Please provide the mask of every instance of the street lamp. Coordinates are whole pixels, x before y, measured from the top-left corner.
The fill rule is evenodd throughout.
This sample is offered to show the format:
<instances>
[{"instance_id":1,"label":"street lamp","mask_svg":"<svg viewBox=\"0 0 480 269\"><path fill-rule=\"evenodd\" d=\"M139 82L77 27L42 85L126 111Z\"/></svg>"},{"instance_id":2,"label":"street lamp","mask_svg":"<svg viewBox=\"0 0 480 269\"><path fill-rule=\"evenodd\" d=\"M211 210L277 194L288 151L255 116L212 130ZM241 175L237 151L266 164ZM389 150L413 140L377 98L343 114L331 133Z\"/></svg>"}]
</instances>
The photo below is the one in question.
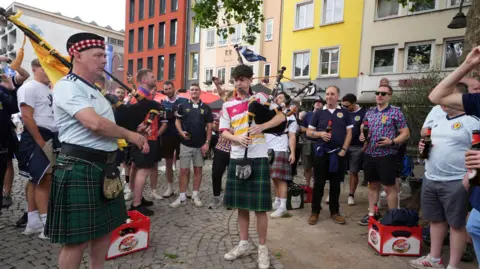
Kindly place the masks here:
<instances>
[{"instance_id":1,"label":"street lamp","mask_svg":"<svg viewBox=\"0 0 480 269\"><path fill-rule=\"evenodd\" d=\"M461 0L459 11L454 17L451 22L447 27L450 29L458 29L465 28L467 25L467 20L465 15L462 11L464 0Z\"/></svg>"}]
</instances>

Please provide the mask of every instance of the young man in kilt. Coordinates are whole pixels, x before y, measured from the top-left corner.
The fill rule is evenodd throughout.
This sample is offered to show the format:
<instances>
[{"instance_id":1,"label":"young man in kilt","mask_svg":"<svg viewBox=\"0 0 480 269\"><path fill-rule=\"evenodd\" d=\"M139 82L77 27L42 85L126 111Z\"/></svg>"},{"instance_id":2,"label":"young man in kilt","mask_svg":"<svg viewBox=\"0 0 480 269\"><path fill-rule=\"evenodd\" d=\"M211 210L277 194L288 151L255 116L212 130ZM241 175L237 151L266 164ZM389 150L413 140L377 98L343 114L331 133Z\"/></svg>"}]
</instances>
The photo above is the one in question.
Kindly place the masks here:
<instances>
[{"instance_id":1,"label":"young man in kilt","mask_svg":"<svg viewBox=\"0 0 480 269\"><path fill-rule=\"evenodd\" d=\"M220 121L220 131L225 139L232 141L224 200L226 207L237 208L240 232L240 243L223 256L227 260L234 260L247 254L249 249L248 235L249 217L249 212L254 211L257 218L257 230L259 239L258 258L259 268L269 268L270 263L266 243L268 220L266 212L271 210L271 188L268 159L268 148L263 131L281 124L286 118L284 114L279 112L269 121L258 125L253 122L249 126L248 114L249 101L264 103L269 99L265 94L259 93L252 96L252 91L250 87L252 82L253 72L247 65L238 65L232 72L236 88L233 100L223 104ZM247 159L251 162L251 175L247 180L236 177L236 168L243 160L247 149Z\"/></svg>"},{"instance_id":2,"label":"young man in kilt","mask_svg":"<svg viewBox=\"0 0 480 269\"><path fill-rule=\"evenodd\" d=\"M116 125L113 111L111 105L93 84L102 75L106 63L104 38L93 33L77 33L69 38L66 46L73 65L71 73L56 83L53 93L53 107L55 119L59 133L59 139L62 144L61 153L58 158L52 182L45 234L55 243L59 243L63 245L59 255L59 269L79 268L84 250L90 246L90 268L103 268L108 249L111 231L126 222L127 214L123 193L112 199L107 199L103 193L102 182L106 174L105 170L116 169L115 162L118 138L122 138L142 149L145 154L149 152L148 141L144 136L127 130Z\"/></svg>"},{"instance_id":3,"label":"young man in kilt","mask_svg":"<svg viewBox=\"0 0 480 269\"><path fill-rule=\"evenodd\" d=\"M275 200L272 206L274 211L270 216L273 218L279 218L287 213L287 182L291 181L293 177L291 169L291 164L295 163L296 133L299 128L294 115L290 115L287 119L287 126L284 132L279 134L265 134L268 147L270 151L273 151L273 160L271 160L270 175L274 184L275 196ZM285 108L291 99L287 94L282 92L276 96L276 103L281 107Z\"/></svg>"}]
</instances>

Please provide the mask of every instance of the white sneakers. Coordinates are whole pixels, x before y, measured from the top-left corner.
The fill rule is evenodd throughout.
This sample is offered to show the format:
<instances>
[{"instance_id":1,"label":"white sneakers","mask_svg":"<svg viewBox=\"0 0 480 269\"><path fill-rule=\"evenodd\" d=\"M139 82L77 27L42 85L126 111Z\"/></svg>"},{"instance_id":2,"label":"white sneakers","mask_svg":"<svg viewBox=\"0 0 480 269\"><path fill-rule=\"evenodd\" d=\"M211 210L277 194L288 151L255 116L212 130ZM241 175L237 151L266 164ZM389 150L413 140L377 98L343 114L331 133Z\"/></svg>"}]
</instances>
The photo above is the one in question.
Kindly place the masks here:
<instances>
[{"instance_id":1,"label":"white sneakers","mask_svg":"<svg viewBox=\"0 0 480 269\"><path fill-rule=\"evenodd\" d=\"M167 189L163 195L163 197L167 198L171 196L172 194L173 196L173 188L171 184L168 184L168 185Z\"/></svg>"},{"instance_id":2,"label":"white sneakers","mask_svg":"<svg viewBox=\"0 0 480 269\"><path fill-rule=\"evenodd\" d=\"M157 190L153 190L152 189L151 194L150 196L154 199L158 200L162 200L164 198L159 194L158 194Z\"/></svg>"},{"instance_id":3,"label":"white sneakers","mask_svg":"<svg viewBox=\"0 0 480 269\"><path fill-rule=\"evenodd\" d=\"M186 203L186 199L184 200L182 200L180 196L174 201L174 202L169 205L172 208L176 208L182 205L185 205Z\"/></svg>"},{"instance_id":4,"label":"white sneakers","mask_svg":"<svg viewBox=\"0 0 480 269\"><path fill-rule=\"evenodd\" d=\"M280 204L280 200L275 200L272 204L272 208L273 210L277 210L280 206L281 202Z\"/></svg>"},{"instance_id":5,"label":"white sneakers","mask_svg":"<svg viewBox=\"0 0 480 269\"><path fill-rule=\"evenodd\" d=\"M356 204L354 198L355 197L349 196L348 197L347 204L350 206L352 206Z\"/></svg>"},{"instance_id":6,"label":"white sneakers","mask_svg":"<svg viewBox=\"0 0 480 269\"><path fill-rule=\"evenodd\" d=\"M278 207L271 215L270 213L270 217L275 218L280 218L284 216L287 212L286 208L280 207Z\"/></svg>"},{"instance_id":7,"label":"white sneakers","mask_svg":"<svg viewBox=\"0 0 480 269\"><path fill-rule=\"evenodd\" d=\"M200 199L199 195L194 196L196 197L192 197L192 200L195 206L200 207L204 206L203 205L202 201Z\"/></svg>"},{"instance_id":8,"label":"white sneakers","mask_svg":"<svg viewBox=\"0 0 480 269\"><path fill-rule=\"evenodd\" d=\"M44 227L43 223L39 220L38 222L28 223L25 229L22 233L24 235L29 235L43 233Z\"/></svg>"},{"instance_id":9,"label":"white sneakers","mask_svg":"<svg viewBox=\"0 0 480 269\"><path fill-rule=\"evenodd\" d=\"M247 254L249 250L249 243L238 243L240 244L234 247L234 248L224 255L224 259L228 261L232 261L243 256ZM270 262L268 253L268 249L266 245L259 245L258 250L258 267L261 269L268 269L270 266Z\"/></svg>"}]
</instances>

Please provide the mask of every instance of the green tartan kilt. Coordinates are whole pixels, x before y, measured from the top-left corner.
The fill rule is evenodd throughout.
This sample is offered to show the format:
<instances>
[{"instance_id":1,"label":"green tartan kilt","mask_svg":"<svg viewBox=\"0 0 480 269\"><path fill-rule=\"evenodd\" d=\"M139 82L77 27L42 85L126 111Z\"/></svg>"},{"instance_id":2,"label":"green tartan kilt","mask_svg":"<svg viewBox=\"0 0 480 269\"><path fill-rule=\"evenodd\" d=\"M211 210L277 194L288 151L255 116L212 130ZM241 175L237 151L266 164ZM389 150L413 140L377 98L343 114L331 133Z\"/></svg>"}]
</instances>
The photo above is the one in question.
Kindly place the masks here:
<instances>
[{"instance_id":1,"label":"green tartan kilt","mask_svg":"<svg viewBox=\"0 0 480 269\"><path fill-rule=\"evenodd\" d=\"M110 200L104 199L101 183L103 175L102 170L106 164L97 163L93 163L83 160L62 155L57 158L57 164L60 167L55 169L54 176L52 181L45 233L50 238L52 243L71 244L77 244L86 242L107 235L126 221L127 215L123 192L116 199Z\"/></svg>"},{"instance_id":2,"label":"green tartan kilt","mask_svg":"<svg viewBox=\"0 0 480 269\"><path fill-rule=\"evenodd\" d=\"M253 158L252 173L250 178L246 180L237 179L235 173L237 160L231 158L228 168L227 175L226 188L224 198L224 203L226 207L241 209L257 212L263 212L272 210L271 189L271 183L268 158Z\"/></svg>"}]
</instances>

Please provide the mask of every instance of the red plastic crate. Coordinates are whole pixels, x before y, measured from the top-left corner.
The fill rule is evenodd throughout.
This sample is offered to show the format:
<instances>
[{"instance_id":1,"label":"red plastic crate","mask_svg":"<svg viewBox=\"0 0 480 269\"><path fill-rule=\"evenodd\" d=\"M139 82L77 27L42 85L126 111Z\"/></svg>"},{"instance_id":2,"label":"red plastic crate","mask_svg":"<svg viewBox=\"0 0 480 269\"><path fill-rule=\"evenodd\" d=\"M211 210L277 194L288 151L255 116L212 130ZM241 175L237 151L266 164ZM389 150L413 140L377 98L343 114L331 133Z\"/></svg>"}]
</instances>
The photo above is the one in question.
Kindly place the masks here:
<instances>
[{"instance_id":1,"label":"red plastic crate","mask_svg":"<svg viewBox=\"0 0 480 269\"><path fill-rule=\"evenodd\" d=\"M422 228L419 226L415 227L397 226L385 226L370 216L369 220L368 231L368 244L373 248L381 255L408 256L420 256L421 252L422 232Z\"/></svg>"},{"instance_id":2,"label":"red plastic crate","mask_svg":"<svg viewBox=\"0 0 480 269\"><path fill-rule=\"evenodd\" d=\"M148 248L149 244L150 224L150 219L137 211L128 211L128 215L132 221L130 223L126 223L122 225L113 231L110 240L110 244L106 259L113 259L117 257L126 255L135 252L143 250Z\"/></svg>"}]
</instances>

